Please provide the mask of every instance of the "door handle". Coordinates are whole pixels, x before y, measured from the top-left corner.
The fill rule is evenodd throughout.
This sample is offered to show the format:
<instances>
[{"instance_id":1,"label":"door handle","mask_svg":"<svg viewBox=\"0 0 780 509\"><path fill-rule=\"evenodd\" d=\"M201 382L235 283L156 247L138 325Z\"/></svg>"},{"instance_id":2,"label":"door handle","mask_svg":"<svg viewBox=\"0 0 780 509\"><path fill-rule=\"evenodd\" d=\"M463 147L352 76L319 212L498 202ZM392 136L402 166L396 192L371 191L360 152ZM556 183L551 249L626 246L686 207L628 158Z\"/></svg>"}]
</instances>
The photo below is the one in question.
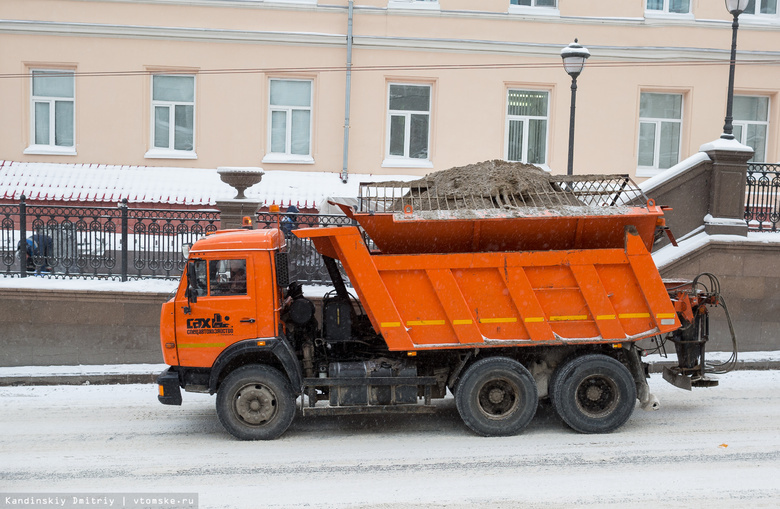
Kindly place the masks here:
<instances>
[{"instance_id":1,"label":"door handle","mask_svg":"<svg viewBox=\"0 0 780 509\"><path fill-rule=\"evenodd\" d=\"M255 323L255 319L253 318L244 318L239 321L242 323Z\"/></svg>"}]
</instances>

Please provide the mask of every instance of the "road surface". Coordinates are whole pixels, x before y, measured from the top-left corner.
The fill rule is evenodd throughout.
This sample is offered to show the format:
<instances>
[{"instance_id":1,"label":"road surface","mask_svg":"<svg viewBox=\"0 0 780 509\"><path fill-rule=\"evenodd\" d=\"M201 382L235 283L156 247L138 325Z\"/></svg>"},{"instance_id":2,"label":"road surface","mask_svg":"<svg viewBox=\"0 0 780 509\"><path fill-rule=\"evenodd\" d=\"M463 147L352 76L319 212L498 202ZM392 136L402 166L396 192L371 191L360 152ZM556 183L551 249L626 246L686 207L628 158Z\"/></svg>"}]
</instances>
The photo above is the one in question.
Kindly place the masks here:
<instances>
[{"instance_id":1,"label":"road surface","mask_svg":"<svg viewBox=\"0 0 780 509\"><path fill-rule=\"evenodd\" d=\"M438 413L428 416L336 417L298 417L283 438L270 442L239 442L223 431L216 417L213 396L185 393L183 407L162 406L156 402L156 385L1 387L0 401L0 492L89 492L198 493L200 508L354 507L397 508L624 507L638 503L643 507L780 507L780 371L742 371L721 376L721 387L686 392L667 384L655 374L650 382L651 391L659 397L662 408L654 413L637 409L627 424L613 434L579 435L562 424L547 405L541 406L532 424L521 435L507 438L477 438L460 422L452 398L441 401Z\"/></svg>"}]
</instances>

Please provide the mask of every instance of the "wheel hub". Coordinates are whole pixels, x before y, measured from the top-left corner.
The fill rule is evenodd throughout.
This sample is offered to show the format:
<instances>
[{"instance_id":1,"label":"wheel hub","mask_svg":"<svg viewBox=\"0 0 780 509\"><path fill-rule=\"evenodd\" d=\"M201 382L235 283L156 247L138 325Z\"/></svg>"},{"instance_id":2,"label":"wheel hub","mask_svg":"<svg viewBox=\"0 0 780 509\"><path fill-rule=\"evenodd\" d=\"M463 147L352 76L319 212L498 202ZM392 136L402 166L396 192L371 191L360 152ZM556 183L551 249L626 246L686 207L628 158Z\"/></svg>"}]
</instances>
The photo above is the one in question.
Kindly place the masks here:
<instances>
[{"instance_id":1,"label":"wheel hub","mask_svg":"<svg viewBox=\"0 0 780 509\"><path fill-rule=\"evenodd\" d=\"M487 381L480 389L478 395L478 402L479 410L487 417L493 419L502 419L512 414L515 410L519 403L519 389L507 380L501 379Z\"/></svg>"},{"instance_id":2,"label":"wheel hub","mask_svg":"<svg viewBox=\"0 0 780 509\"><path fill-rule=\"evenodd\" d=\"M250 424L256 425L263 424L271 420L275 416L277 409L277 402L274 393L267 387L260 385L251 385L243 388L236 393L235 406L236 412L241 419Z\"/></svg>"},{"instance_id":3,"label":"wheel hub","mask_svg":"<svg viewBox=\"0 0 780 509\"><path fill-rule=\"evenodd\" d=\"M617 406L619 399L619 393L615 384L612 380L606 377L596 376L591 376L583 380L578 387L576 397L576 403L580 410L593 417L598 417L610 413Z\"/></svg>"}]
</instances>

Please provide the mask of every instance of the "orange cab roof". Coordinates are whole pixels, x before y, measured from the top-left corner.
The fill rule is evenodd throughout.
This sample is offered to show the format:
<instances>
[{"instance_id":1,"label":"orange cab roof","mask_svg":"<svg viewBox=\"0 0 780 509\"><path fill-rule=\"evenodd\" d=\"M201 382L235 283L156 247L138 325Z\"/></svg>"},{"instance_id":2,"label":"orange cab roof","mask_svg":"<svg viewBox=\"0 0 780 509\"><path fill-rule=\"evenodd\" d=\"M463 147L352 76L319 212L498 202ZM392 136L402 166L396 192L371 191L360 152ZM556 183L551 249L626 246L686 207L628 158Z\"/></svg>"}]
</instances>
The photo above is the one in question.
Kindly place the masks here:
<instances>
[{"instance_id":1,"label":"orange cab roof","mask_svg":"<svg viewBox=\"0 0 780 509\"><path fill-rule=\"evenodd\" d=\"M204 237L195 242L191 249L191 253L228 250L275 250L285 245L285 240L279 229L268 229L250 230L239 229L235 230L222 230L210 235Z\"/></svg>"}]
</instances>

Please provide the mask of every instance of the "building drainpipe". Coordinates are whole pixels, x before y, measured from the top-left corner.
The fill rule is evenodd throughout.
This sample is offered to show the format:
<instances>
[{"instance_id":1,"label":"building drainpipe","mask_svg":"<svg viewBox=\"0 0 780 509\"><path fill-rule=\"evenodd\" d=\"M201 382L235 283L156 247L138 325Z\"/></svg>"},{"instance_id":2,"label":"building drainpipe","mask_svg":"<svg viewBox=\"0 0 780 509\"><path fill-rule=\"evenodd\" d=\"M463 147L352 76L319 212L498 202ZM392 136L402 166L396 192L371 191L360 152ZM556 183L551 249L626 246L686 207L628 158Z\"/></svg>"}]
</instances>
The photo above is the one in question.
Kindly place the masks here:
<instances>
[{"instance_id":1,"label":"building drainpipe","mask_svg":"<svg viewBox=\"0 0 780 509\"><path fill-rule=\"evenodd\" d=\"M353 0L349 0L348 5L348 19L347 42L346 84L345 91L345 119L344 132L343 155L343 166L341 176L342 180L345 184L348 180L348 155L349 139L350 117L351 78L352 56L353 28Z\"/></svg>"}]
</instances>

